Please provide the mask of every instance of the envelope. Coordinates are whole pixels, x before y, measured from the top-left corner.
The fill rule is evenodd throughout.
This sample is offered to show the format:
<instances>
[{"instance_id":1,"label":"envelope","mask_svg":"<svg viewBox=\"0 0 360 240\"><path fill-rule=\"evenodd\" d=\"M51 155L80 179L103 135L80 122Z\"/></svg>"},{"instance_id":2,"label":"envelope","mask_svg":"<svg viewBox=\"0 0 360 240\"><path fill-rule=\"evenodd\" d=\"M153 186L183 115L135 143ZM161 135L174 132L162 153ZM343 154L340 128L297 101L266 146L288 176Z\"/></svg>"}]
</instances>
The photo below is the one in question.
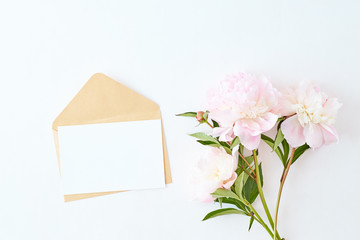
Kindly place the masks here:
<instances>
[{"instance_id":1,"label":"envelope","mask_svg":"<svg viewBox=\"0 0 360 240\"><path fill-rule=\"evenodd\" d=\"M116 81L101 73L95 73L88 81L54 121L52 127L59 169L61 175L59 147L59 142L58 127L62 126L83 125L88 124L121 122L162 119L159 106L152 101ZM162 133L163 157L164 167L165 184L172 183L170 168L163 126L161 121ZM75 194L64 195L64 201L66 202L121 192L123 191L113 191L109 192L99 192Z\"/></svg>"}]
</instances>

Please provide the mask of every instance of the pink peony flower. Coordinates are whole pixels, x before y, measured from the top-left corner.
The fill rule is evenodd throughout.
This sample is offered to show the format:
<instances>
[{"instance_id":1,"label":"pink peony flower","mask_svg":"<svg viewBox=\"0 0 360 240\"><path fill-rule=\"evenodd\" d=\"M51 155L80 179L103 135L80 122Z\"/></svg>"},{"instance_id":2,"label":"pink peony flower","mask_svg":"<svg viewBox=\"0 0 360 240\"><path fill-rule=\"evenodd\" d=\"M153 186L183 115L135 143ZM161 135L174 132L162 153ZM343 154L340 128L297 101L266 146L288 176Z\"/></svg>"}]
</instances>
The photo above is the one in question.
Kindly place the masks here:
<instances>
[{"instance_id":1,"label":"pink peony flower","mask_svg":"<svg viewBox=\"0 0 360 240\"><path fill-rule=\"evenodd\" d=\"M211 195L216 189L220 188L224 188L229 189L234 183L237 177L235 170L237 169L238 159L237 155L232 156L226 153L224 149L220 148L210 147L206 153L198 162L194 169L193 169L190 181L191 186L192 194L195 200L209 202L215 199ZM237 149L233 151L237 154L237 150Z\"/></svg>"},{"instance_id":2,"label":"pink peony flower","mask_svg":"<svg viewBox=\"0 0 360 240\"><path fill-rule=\"evenodd\" d=\"M318 148L324 144L329 144L338 141L338 135L335 128L332 126L335 120L338 110L342 104L335 98L330 98L324 93L319 91L317 87L311 83L301 82L297 88L290 88L282 95L280 103L281 107L282 116L291 116L282 123L281 128L285 138L293 147L297 147L307 143L310 147L314 149Z\"/></svg>"},{"instance_id":3,"label":"pink peony flower","mask_svg":"<svg viewBox=\"0 0 360 240\"><path fill-rule=\"evenodd\" d=\"M265 132L271 129L276 123L278 116L276 109L278 102L278 92L264 76L258 77L254 75L245 73L239 73L239 74L231 76L222 81L218 87L209 91L207 99L207 110L209 110L209 117L219 123L220 127L213 129L213 136L219 136L221 141L230 141L237 135L241 142L247 149L252 150L257 148L260 142L261 137L261 133Z\"/></svg>"}]
</instances>

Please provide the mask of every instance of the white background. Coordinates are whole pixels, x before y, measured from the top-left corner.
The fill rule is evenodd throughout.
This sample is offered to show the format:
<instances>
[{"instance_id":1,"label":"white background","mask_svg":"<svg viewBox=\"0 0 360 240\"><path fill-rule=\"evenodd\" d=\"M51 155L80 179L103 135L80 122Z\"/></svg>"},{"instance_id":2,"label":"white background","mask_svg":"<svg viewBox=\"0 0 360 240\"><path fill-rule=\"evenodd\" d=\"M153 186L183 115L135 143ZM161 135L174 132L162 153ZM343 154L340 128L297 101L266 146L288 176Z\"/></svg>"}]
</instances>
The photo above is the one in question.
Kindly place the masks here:
<instances>
[{"instance_id":1,"label":"white background","mask_svg":"<svg viewBox=\"0 0 360 240\"><path fill-rule=\"evenodd\" d=\"M196 203L188 201L184 190L187 165L199 157L203 149L185 134L196 131L194 122L189 119L175 117L175 113L201 109L207 87L214 85L227 74L242 70L270 76L275 86L280 88L306 78L317 82L321 89L340 98L344 104L336 124L341 137L340 143L306 153L291 169L284 191L280 212L279 232L289 240L318 239L360 239L359 216L359 181L360 161L358 152L360 145L359 114L360 98L359 89L360 22L358 1L237 1L193 1L70 1L1 1L0 6L0 67L1 71L0 102L0 239L12 240L19 239L43 240L48 239L218 239L270 239L262 228L255 222L251 233L247 232L248 218L237 215L229 215L204 222L200 221L207 212L218 208L213 203ZM152 99L161 106L174 183L162 190L134 191L63 204L61 186L51 129L51 123L92 74L102 72ZM269 205L273 211L281 170L281 162L262 144L260 160L264 163L265 191ZM144 144L150 139L143 139Z\"/></svg>"}]
</instances>

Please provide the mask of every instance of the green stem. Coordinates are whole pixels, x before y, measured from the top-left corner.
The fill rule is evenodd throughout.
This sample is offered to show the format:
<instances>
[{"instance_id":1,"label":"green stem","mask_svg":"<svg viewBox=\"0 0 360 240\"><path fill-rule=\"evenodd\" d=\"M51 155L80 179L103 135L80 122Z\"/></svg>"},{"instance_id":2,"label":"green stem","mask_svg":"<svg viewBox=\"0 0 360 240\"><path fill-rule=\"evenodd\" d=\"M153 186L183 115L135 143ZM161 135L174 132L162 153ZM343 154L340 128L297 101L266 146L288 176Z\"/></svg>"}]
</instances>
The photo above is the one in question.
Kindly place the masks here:
<instances>
[{"instance_id":1,"label":"green stem","mask_svg":"<svg viewBox=\"0 0 360 240\"><path fill-rule=\"evenodd\" d=\"M210 126L212 128L214 128L206 119L205 121L209 127Z\"/></svg>"},{"instance_id":2,"label":"green stem","mask_svg":"<svg viewBox=\"0 0 360 240\"><path fill-rule=\"evenodd\" d=\"M288 163L286 167L283 172L283 173L281 177L279 190L277 200L275 214L275 223L273 228L275 233L277 230L277 223L279 207L281 196L284 184L289 171L290 167L291 166L294 155L296 148L293 148L292 151L289 162ZM276 240L275 237L274 240Z\"/></svg>"},{"instance_id":3,"label":"green stem","mask_svg":"<svg viewBox=\"0 0 360 240\"><path fill-rule=\"evenodd\" d=\"M256 181L259 193L260 198L265 211L270 224L273 229L274 227L274 223L272 218L263 193L262 189L260 176L258 163L257 158L256 150L253 150L254 163L255 167L256 175ZM274 231L275 235L280 239L281 239L278 233L279 232Z\"/></svg>"},{"instance_id":4,"label":"green stem","mask_svg":"<svg viewBox=\"0 0 360 240\"><path fill-rule=\"evenodd\" d=\"M275 218L274 229L273 227L274 231L277 231L277 224L278 212L279 206L281 195L282 190L283 188L283 184L280 184L279 191L277 199L277 201L275 213ZM276 239L274 238L273 238L274 240Z\"/></svg>"},{"instance_id":5,"label":"green stem","mask_svg":"<svg viewBox=\"0 0 360 240\"><path fill-rule=\"evenodd\" d=\"M276 237L276 234L275 236L274 235L271 231L269 227L267 225L263 220L261 217L249 202L246 202L246 205L250 208L253 213L254 213L255 217L254 219L262 225L269 234L273 240L274 236L275 237ZM280 236L279 239L280 240Z\"/></svg>"},{"instance_id":6,"label":"green stem","mask_svg":"<svg viewBox=\"0 0 360 240\"><path fill-rule=\"evenodd\" d=\"M256 174L251 166L243 155L239 152L238 153L239 155L242 159L248 166L249 168L252 172L254 176L255 178L256 176Z\"/></svg>"}]
</instances>

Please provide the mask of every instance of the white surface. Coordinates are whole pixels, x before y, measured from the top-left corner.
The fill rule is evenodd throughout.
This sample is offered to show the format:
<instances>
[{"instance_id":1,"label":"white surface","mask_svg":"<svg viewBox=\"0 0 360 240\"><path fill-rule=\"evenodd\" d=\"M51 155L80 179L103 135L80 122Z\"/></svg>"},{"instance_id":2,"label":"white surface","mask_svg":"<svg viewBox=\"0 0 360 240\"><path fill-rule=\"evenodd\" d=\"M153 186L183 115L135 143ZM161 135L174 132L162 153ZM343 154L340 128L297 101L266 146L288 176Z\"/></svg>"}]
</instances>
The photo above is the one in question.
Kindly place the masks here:
<instances>
[{"instance_id":1,"label":"white surface","mask_svg":"<svg viewBox=\"0 0 360 240\"><path fill-rule=\"evenodd\" d=\"M321 89L340 98L344 104L336 124L340 137L340 143L306 153L291 169L285 187L280 209L279 231L287 240L322 239L332 240L345 239L360 239L359 176L360 169L359 152L360 58L360 31L359 2L354 0L320 1L309 0L299 1L242 1L236 0L222 1L204 0L164 1L34 1L2 1L0 9L0 62L1 70L0 105L1 116L0 135L0 239L19 240L137 239L222 239L226 232L228 239L269 240L266 232L256 223L248 234L248 219L238 215L226 216L204 222L199 221L208 211L216 209L217 205L188 202L183 191L186 166L201 154L202 148L187 133L196 132L195 123L189 119L174 117L176 113L199 109L205 97L205 90L220 80L227 74L242 70L269 75L277 88L296 83L305 78L316 81ZM163 189L127 192L63 204L61 181L58 170L51 128L51 123L94 72L102 72L119 81L158 103L161 107L174 183ZM263 163L266 184L264 190L269 206L273 213L281 170L281 162L262 144L260 159ZM145 143L150 139L141 139Z\"/></svg>"},{"instance_id":2,"label":"white surface","mask_svg":"<svg viewBox=\"0 0 360 240\"><path fill-rule=\"evenodd\" d=\"M161 120L148 120L146 121L136 121L112 123L69 126L63 126L58 128L59 138L59 147L61 174L65 194L72 194L128 190L156 188L165 187L164 170L164 165L162 143ZM138 134L140 133L146 139L152 139L144 144L140 144Z\"/></svg>"}]
</instances>

